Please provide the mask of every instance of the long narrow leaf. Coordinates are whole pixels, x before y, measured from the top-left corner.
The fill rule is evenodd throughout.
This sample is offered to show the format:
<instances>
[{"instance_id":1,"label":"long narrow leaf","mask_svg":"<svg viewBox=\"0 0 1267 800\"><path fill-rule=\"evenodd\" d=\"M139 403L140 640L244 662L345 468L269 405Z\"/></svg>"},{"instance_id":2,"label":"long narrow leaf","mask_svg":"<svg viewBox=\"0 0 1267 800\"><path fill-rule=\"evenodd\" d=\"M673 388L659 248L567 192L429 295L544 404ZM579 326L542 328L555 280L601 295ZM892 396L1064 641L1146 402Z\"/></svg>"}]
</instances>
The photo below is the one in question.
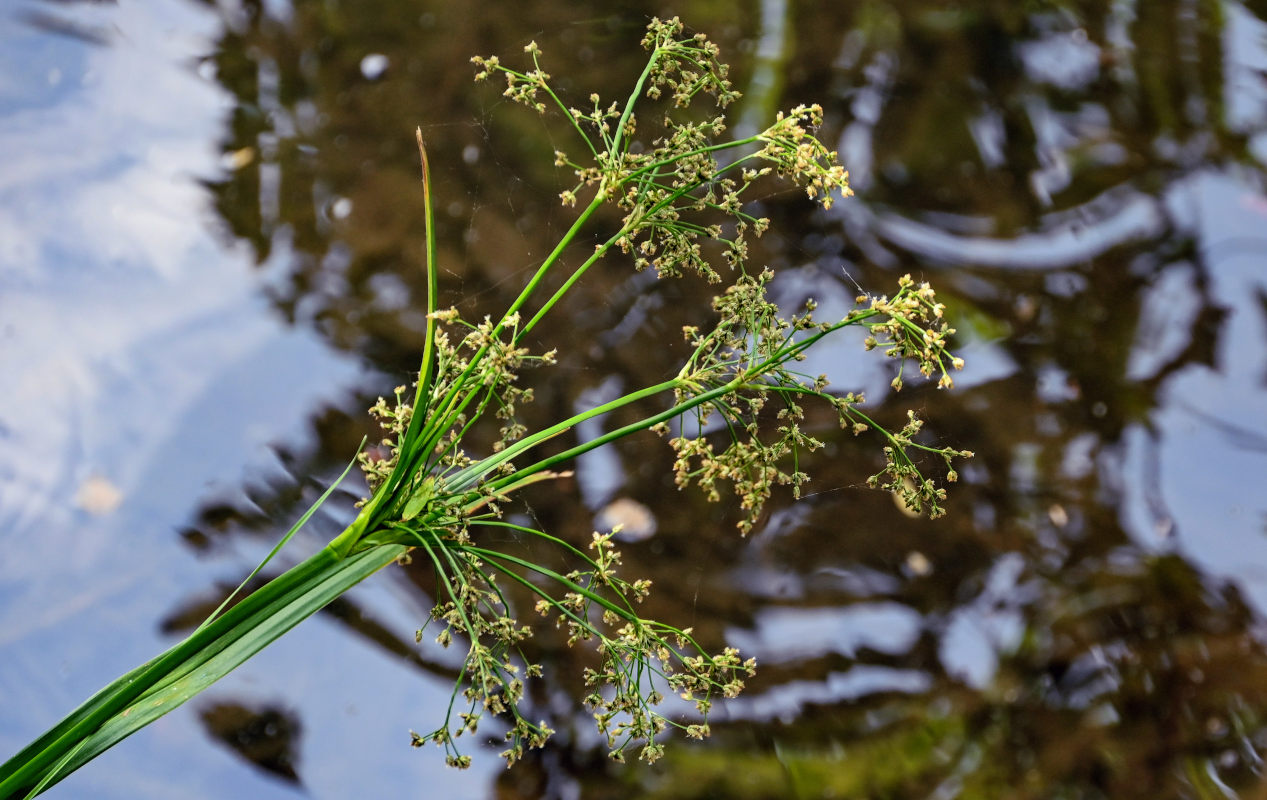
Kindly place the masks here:
<instances>
[{"instance_id":1,"label":"long narrow leaf","mask_svg":"<svg viewBox=\"0 0 1267 800\"><path fill-rule=\"evenodd\" d=\"M209 625L230 603L284 547L322 505L342 482L357 463L355 456L342 473L304 513L265 557L254 569L207 618L195 631L196 633ZM357 451L358 455L365 444L364 437Z\"/></svg>"},{"instance_id":2,"label":"long narrow leaf","mask_svg":"<svg viewBox=\"0 0 1267 800\"><path fill-rule=\"evenodd\" d=\"M300 622L405 552L404 546L390 545L366 550L342 560L328 548L270 582L217 619L149 663L115 681L18 754L0 767L0 798L16 797L38 785L49 787L114 744L200 692Z\"/></svg>"}]
</instances>

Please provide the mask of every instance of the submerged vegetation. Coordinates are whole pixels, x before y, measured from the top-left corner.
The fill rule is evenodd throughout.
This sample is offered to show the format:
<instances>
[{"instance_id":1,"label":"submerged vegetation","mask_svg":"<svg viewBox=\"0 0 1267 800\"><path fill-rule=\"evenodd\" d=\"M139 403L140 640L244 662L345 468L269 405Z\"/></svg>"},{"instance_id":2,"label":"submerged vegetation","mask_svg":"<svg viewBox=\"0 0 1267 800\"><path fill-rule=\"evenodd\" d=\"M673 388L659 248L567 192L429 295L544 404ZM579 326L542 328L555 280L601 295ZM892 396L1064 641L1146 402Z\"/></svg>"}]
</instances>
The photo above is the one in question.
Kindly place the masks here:
<instances>
[{"instance_id":1,"label":"submerged vegetation","mask_svg":"<svg viewBox=\"0 0 1267 800\"><path fill-rule=\"evenodd\" d=\"M807 480L800 455L821 445L802 425L806 403L824 403L852 433L878 436L887 463L868 483L896 494L909 510L939 516L946 490L920 469L928 461L954 482L953 460L971 453L924 443L913 411L901 431L886 431L861 409L861 395L830 390L825 376L804 375L797 367L820 341L849 327L865 330L865 343L901 363L893 386L901 389L905 364L947 389L962 361L947 352L949 329L932 288L904 276L891 296L859 295L855 309L839 320L817 320L813 301L789 315L767 297L773 272L748 264L748 241L766 231L770 221L747 213L748 200L772 179L792 182L825 208L850 193L845 170L813 134L823 118L819 106L794 107L757 135L725 141L725 109L736 97L714 44L674 20L653 20L644 39L648 61L626 100L608 103L595 94L579 109L557 95L535 42L524 48L530 66L517 71L493 56L475 58L478 80L505 79L505 96L540 113L560 113L576 136L578 156L556 150L554 163L575 173L575 183L559 195L563 205L582 209L500 319L469 320L439 305L429 172L421 134L429 288L426 344L416 381L370 409L386 430L382 444L356 456L371 490L354 521L323 550L207 621L184 642L111 684L0 768L0 798L40 792L118 741L204 689L289 629L382 567L402 559L420 560L435 572L439 600L419 634L467 651L446 714L426 733L413 733L413 744L441 744L451 766L470 764L457 741L492 716L505 721L508 765L550 737L551 728L521 712L526 681L542 674L525 644L533 629L526 619L537 613L568 632L568 644L593 646L597 661L584 674L586 701L614 759L634 750L648 762L661 757L668 728L703 739L714 702L740 694L756 663L733 648L708 649L686 628L641 616L638 606L652 589L649 579L622 575L613 531L594 532L589 543L568 542L502 513L521 488L562 476L574 458L626 436L652 431L668 439L678 487L696 487L714 502L732 494L741 510L740 533L752 531L777 486L798 494ZM516 413L533 395L518 384L521 371L554 364L555 352L531 353L530 335L592 266L608 256L667 278L693 275L724 287L714 296L714 325L682 330L690 352L675 375L538 430L528 430ZM571 565L566 573L500 549L485 534L496 529L535 541ZM619 410L642 416L597 438L560 449L545 447L589 420ZM491 448L475 448L471 431L496 428ZM600 209L616 207L619 225L598 224ZM583 240L598 242L574 264ZM661 705L671 693L690 705Z\"/></svg>"}]
</instances>

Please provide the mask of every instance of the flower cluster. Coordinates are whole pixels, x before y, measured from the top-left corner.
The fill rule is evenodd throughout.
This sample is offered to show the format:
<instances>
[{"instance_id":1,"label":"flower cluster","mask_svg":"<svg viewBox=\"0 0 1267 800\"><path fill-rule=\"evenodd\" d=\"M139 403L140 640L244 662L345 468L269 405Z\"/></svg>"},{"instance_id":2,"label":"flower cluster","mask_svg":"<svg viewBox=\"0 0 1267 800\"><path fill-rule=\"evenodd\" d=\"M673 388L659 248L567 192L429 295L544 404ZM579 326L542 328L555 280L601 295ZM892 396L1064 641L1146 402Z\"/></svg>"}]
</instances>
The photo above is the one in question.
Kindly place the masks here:
<instances>
[{"instance_id":1,"label":"flower cluster","mask_svg":"<svg viewBox=\"0 0 1267 800\"><path fill-rule=\"evenodd\" d=\"M357 454L357 461L364 474L371 493L377 490L390 476L399 458L401 441L412 417L413 405L405 400L406 386L399 386L394 389L394 402L390 404L381 395L369 410L369 414L376 419L386 436L373 448ZM362 499L358 505L363 505L366 501Z\"/></svg>"},{"instance_id":2,"label":"flower cluster","mask_svg":"<svg viewBox=\"0 0 1267 800\"><path fill-rule=\"evenodd\" d=\"M681 488L696 483L712 501L720 500L719 483L729 481L739 499L740 507L744 514L737 525L745 535L753 528L774 486L791 484L799 496L799 487L808 480L808 475L798 470L787 472L782 465L801 448L811 452L821 446L820 442L802 432L796 423L780 427L780 435L768 443L761 442L756 424L750 424L743 431L744 438L731 442L721 453L715 452L712 443L703 437L674 437L669 442L677 456L674 467L676 484Z\"/></svg>"},{"instance_id":3,"label":"flower cluster","mask_svg":"<svg viewBox=\"0 0 1267 800\"><path fill-rule=\"evenodd\" d=\"M776 122L756 137L767 144L759 155L765 160L773 164L779 174L791 177L797 184L804 187L809 198L816 199L828 210L833 204L833 190L844 198L854 194L848 183L848 173L837 161L837 153L826 148L813 133L823 122L822 108L816 104L797 106L787 115L779 112Z\"/></svg>"},{"instance_id":4,"label":"flower cluster","mask_svg":"<svg viewBox=\"0 0 1267 800\"><path fill-rule=\"evenodd\" d=\"M481 69L476 75L475 81L483 81L495 72L500 71L506 73L507 87L503 95L514 101L533 109L539 113L544 113L546 105L538 99L538 93L543 91L552 95L548 86L549 74L540 69L538 61L540 50L534 41L525 46L524 51L532 57L535 68L525 73L510 70L502 66L497 56L485 58L478 56L472 57L471 62Z\"/></svg>"},{"instance_id":5,"label":"flower cluster","mask_svg":"<svg viewBox=\"0 0 1267 800\"><path fill-rule=\"evenodd\" d=\"M899 279L899 290L893 298L862 295L855 299L858 304L868 306L865 323L870 332L864 343L866 349L883 348L886 355L899 361L898 373L891 382L895 391L904 388L903 371L907 361L915 361L921 375L927 378L937 375L937 388L948 389L954 385L949 369L961 370L965 361L947 351L947 339L955 332L944 319L945 306L936 300L935 292L926 281L917 284L908 273ZM946 513L940 502L946 498L946 491L924 476L911 457L911 451L920 451L944 460L946 482L953 483L959 478L952 459L973 457L973 452L949 447L933 447L917 441L924 424L913 411L908 411L906 423L900 431L890 433L858 410L855 401L851 398L837 403L842 427L852 427L855 433L870 429L878 430L888 441L883 449L885 467L866 481L870 487L891 491L907 509L936 518Z\"/></svg>"},{"instance_id":6,"label":"flower cluster","mask_svg":"<svg viewBox=\"0 0 1267 800\"><path fill-rule=\"evenodd\" d=\"M443 724L427 734L412 733L412 742L417 748L428 742L443 745L448 765L464 768L470 765L470 757L461 754L454 739L466 733L476 733L484 713L509 716L513 723L504 736L510 747L501 753L509 766L522 758L526 748L540 748L553 732L544 722L533 723L519 712L524 693L523 677L541 676L541 667L523 657L518 645L531 636L531 628L518 623L512 615L506 598L496 584L496 577L479 558L469 552L451 549L441 554L437 544L423 546L433 558L447 557L451 571L436 570L451 600L436 605L431 616L445 625L435 640L447 649L456 636L467 639L468 648L461 670L466 683L461 693L467 710L454 715L455 703L451 703ZM421 642L425 630L420 628L415 637Z\"/></svg>"},{"instance_id":7,"label":"flower cluster","mask_svg":"<svg viewBox=\"0 0 1267 800\"><path fill-rule=\"evenodd\" d=\"M530 662L519 647L533 632L515 619L510 599L496 581L498 573L508 575L538 598L535 609L544 616L555 615L557 625L568 632L568 646L594 641L599 658L598 669L585 669L584 682L589 692L585 699L614 759L623 760L625 750L641 742L640 758L653 762L664 752L655 737L672 725L699 739L708 733L708 715L715 696L734 697L743 689L743 680L755 673L755 659L742 660L733 647L710 655L684 630L640 617L633 608L650 593L650 580L627 581L616 574L621 554L610 545L614 532L594 533L589 555L571 550L586 566L563 576L538 565L528 565L568 590L558 595L508 569L517 559L461 541L420 534L418 544L434 562L440 586L449 599L435 606L431 618L445 625L435 639L443 648L464 640L468 648L461 668L460 690L455 689L443 724L426 734L412 733L412 743L419 747L430 742L445 747L447 764L462 768L470 765L470 757L462 754L457 741L463 734L476 734L486 714L507 719L511 723L504 736L509 746L501 754L508 766L521 759L527 748L541 747L553 732L544 722L532 723L522 712L526 678L541 676L541 666ZM694 702L698 721L679 723L657 711L667 691ZM519 528L524 532L550 538L546 534ZM515 528L509 523L485 523ZM425 628L415 637L422 642Z\"/></svg>"},{"instance_id":8,"label":"flower cluster","mask_svg":"<svg viewBox=\"0 0 1267 800\"><path fill-rule=\"evenodd\" d=\"M613 567L621 562L619 553L610 545L614 531L603 534L595 532L589 548L595 552L588 569L573 571L565 577L573 588L558 600L543 595L536 608L543 615L555 614L558 625L568 630L568 645L595 639L600 661L597 669L587 668L584 673L585 686L590 690L585 699L614 760L623 761L626 749L641 742L639 757L652 763L662 755L665 746L654 738L671 726L680 728L696 739L708 733L708 716L715 696L735 697L743 690L744 678L755 675L756 659L742 660L735 648L726 648L719 654L708 654L693 638L691 629L680 629L633 614L629 601L640 603L649 593L651 581L644 579L628 582L618 577ZM658 710L667 690L693 702L700 721L688 723L675 722Z\"/></svg>"},{"instance_id":9,"label":"flower cluster","mask_svg":"<svg viewBox=\"0 0 1267 800\"><path fill-rule=\"evenodd\" d=\"M796 497L809 476L797 468L799 452L817 450L822 443L800 428L804 412L798 400L804 395L825 396L826 378L803 376L789 367L803 357L806 335L824 333L832 326L813 320L814 302L807 303L804 313L785 319L765 291L774 274L767 269L755 277L742 276L713 302L720 319L706 336L691 325L683 333L696 349L681 373L682 381L676 399L680 405L695 396L709 399L693 411L692 431L684 420L680 434L669 441L676 454L675 481L680 488L695 483L713 501L720 500L720 484L731 484L744 514L737 525L745 535L753 528L775 485L791 485ZM728 445L719 452L706 435L712 415L719 415L729 435ZM773 437L761 417L771 400L779 405Z\"/></svg>"},{"instance_id":10,"label":"flower cluster","mask_svg":"<svg viewBox=\"0 0 1267 800\"><path fill-rule=\"evenodd\" d=\"M885 467L878 473L867 478L867 486L891 491L907 509L917 514L926 513L931 519L942 516L946 513L940 503L946 498L946 490L936 485L922 474L909 455L910 450L916 449L940 456L944 461L946 469L946 482L957 482L958 474L953 465L953 458L972 458L973 452L946 447L934 448L920 444L915 440L923 426L923 421L918 418L913 411L908 411L907 422L900 431L893 433L884 432L889 441L884 447Z\"/></svg>"},{"instance_id":11,"label":"flower cluster","mask_svg":"<svg viewBox=\"0 0 1267 800\"><path fill-rule=\"evenodd\" d=\"M903 361L909 359L917 362L920 374L928 378L939 372L938 388L953 388L953 380L947 368L962 369L964 363L962 358L950 356L947 350L947 338L955 333L944 318L945 305L937 302L935 292L927 282L917 284L908 273L899 280L899 291L893 298L862 295L856 299L859 304L869 303L872 311L887 318L883 322L869 324L872 335L865 340L867 348L883 347L887 356ZM899 391L903 385L901 370L891 383Z\"/></svg>"},{"instance_id":12,"label":"flower cluster","mask_svg":"<svg viewBox=\"0 0 1267 800\"><path fill-rule=\"evenodd\" d=\"M827 377L803 375L791 368L818 339L844 327L860 326L868 328L867 349L875 347L884 336L890 357L915 360L926 377L941 369L939 387L953 384L945 367L962 368L963 361L946 351L946 338L954 332L943 322L943 308L927 284L916 285L909 275L902 278L895 298L859 298L860 307L835 324L815 321L813 300L807 301L804 313L786 318L765 293L773 274L768 269L755 278L742 277L713 301L720 319L707 335L690 325L683 332L696 349L681 373L676 399L679 406L702 399L691 411L693 424L683 421L679 435L668 440L676 454L675 479L679 489L695 483L715 502L721 499L720 485L731 485L743 514L737 525L745 535L754 527L775 486L790 485L796 498L809 476L799 469L799 453L815 451L822 443L801 428L804 412L799 400L816 397L837 409L841 426L859 434L873 429L885 438L886 468L869 480L871 486L893 491L911 511L940 517L945 491L923 476L910 454L916 450L944 458L947 482L957 479L950 460L971 455L968 451L927 446L916 439L923 425L912 413L904 429L892 434L860 410L862 395L851 393L839 396L826 393ZM771 400L779 404L773 436L761 415ZM709 433L716 427L723 427L728 434L725 448L717 448ZM709 427L714 413L721 418L722 426ZM894 386L901 387L901 365Z\"/></svg>"},{"instance_id":13,"label":"flower cluster","mask_svg":"<svg viewBox=\"0 0 1267 800\"><path fill-rule=\"evenodd\" d=\"M442 328L436 335L436 375L432 385L430 407L452 417L446 437L437 442L436 451L445 467L466 467L472 462L460 449L460 440L470 423L492 407L496 419L502 421L498 440L492 445L494 452L499 451L522 436L527 430L516 418L517 405L533 401L533 390L518 387L519 372L526 366L535 364L550 365L555 363L557 352L553 350L535 356L516 342L520 317L512 313L496 324L488 317L478 324L464 321L454 308L433 314L441 322L453 327L464 328L468 331L456 345Z\"/></svg>"},{"instance_id":14,"label":"flower cluster","mask_svg":"<svg viewBox=\"0 0 1267 800\"><path fill-rule=\"evenodd\" d=\"M741 96L733 90L728 79L728 66L719 60L720 49L702 33L683 39L684 25L677 16L669 20L652 19L642 43L643 47L653 53L647 75L646 93L649 98L658 98L667 91L678 108L686 108L700 92L714 96L717 106L722 109ZM656 59L655 54L662 54L666 57Z\"/></svg>"},{"instance_id":15,"label":"flower cluster","mask_svg":"<svg viewBox=\"0 0 1267 800\"><path fill-rule=\"evenodd\" d=\"M591 93L588 111L564 105L554 92L539 65L540 49L530 43L534 68L524 73L505 66L494 57L476 57L478 81L497 71L506 74L506 96L544 113L547 107L538 96L547 95L577 131L593 163L578 163L562 150L554 151L555 166L572 168L577 183L559 193L562 204L573 207L586 189L615 202L624 212L622 228L611 243L633 258L636 269L654 268L660 277L696 273L717 284L722 278L701 250L701 240L722 243L729 266L742 270L748 254L747 235L760 236L770 222L743 212L744 196L759 178L776 173L804 187L808 195L830 208L834 194L851 195L845 170L812 134L823 121L819 106L798 106L760 134L743 140L719 141L727 126L723 115L676 115L704 94L721 110L740 96L729 83L727 66L718 59L718 48L702 34L685 35L680 20L652 20L642 44L652 53L637 89L624 104L605 101ZM639 101L653 102L665 97L672 101L648 147L634 149L633 134L638 127L635 107ZM717 157L732 150L723 164Z\"/></svg>"}]
</instances>

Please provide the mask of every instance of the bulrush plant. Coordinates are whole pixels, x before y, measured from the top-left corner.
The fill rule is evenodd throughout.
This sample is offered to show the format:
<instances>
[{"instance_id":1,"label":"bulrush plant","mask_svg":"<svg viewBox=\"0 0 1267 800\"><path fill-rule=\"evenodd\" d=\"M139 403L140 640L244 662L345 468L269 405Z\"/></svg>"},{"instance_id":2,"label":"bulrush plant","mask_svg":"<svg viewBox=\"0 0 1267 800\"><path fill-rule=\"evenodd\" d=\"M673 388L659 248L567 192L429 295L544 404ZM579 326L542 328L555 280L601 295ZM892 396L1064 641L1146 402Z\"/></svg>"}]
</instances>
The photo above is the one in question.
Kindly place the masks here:
<instances>
[{"instance_id":1,"label":"bulrush plant","mask_svg":"<svg viewBox=\"0 0 1267 800\"><path fill-rule=\"evenodd\" d=\"M554 162L575 172L576 184L559 195L563 205L581 207L574 221L500 319L467 320L438 306L435 236L426 153L420 132L427 240L428 308L426 342L417 381L370 409L387 432L381 448L357 456L371 490L352 523L325 548L233 604L226 603L186 640L110 684L0 768L0 797L34 796L131 733L186 701L360 581L399 559L421 559L434 570L439 598L429 621L438 643L466 650L447 711L433 731L412 734L412 744L438 743L452 766L470 765L458 742L493 716L505 734L507 765L544 743L553 731L521 713L526 683L543 674L522 647L538 614L565 630L569 644L594 648L594 666L583 673L585 700L615 760L633 750L650 763L663 753L668 728L703 739L714 701L740 694L756 663L732 648L710 652L687 629L639 615L639 604L651 590L650 579L624 577L611 531L595 532L590 542L574 543L512 521L502 511L526 485L559 477L574 458L624 437L652 430L669 440L679 487L696 486L716 502L728 486L741 509L740 532L750 532L777 485L797 493L807 480L797 456L822 444L802 428L803 403L825 403L853 433L875 432L882 441L887 466L869 482L897 494L910 509L939 516L945 491L921 473L915 458L945 464L945 479L955 480L951 460L971 453L921 444L916 416L899 432L886 431L860 409L860 395L828 391L826 377L801 374L796 366L820 341L848 327L866 328L866 344L950 387L950 370L963 364L946 350L950 333L932 289L904 277L891 297L862 296L842 320L818 321L812 303L786 315L767 297L772 271L748 267L748 242L770 224L744 211L755 184L771 174L796 184L825 208L850 193L846 172L813 134L823 115L818 106L797 106L755 136L726 142L724 109L737 98L715 46L702 35L687 35L678 19L652 21L643 43L650 56L627 99L609 104L592 94L582 109L569 106L556 93L535 42L525 48L529 69L515 70L493 57L474 59L478 80L505 79L505 96L540 113L559 112L576 135L579 157L555 151ZM530 353L527 338L596 262L612 254L666 278L693 273L723 287L712 301L713 326L683 330L691 352L675 376L533 432L519 422L516 410L533 398L517 381L522 370L554 363L555 353ZM646 416L593 439L547 455L541 445L566 436L587 420L632 407ZM565 267L565 256L607 203L623 218L618 230ZM549 564L571 563L566 573L498 548L508 533L550 549ZM467 444L477 425L497 428L496 443L484 453ZM661 702L670 692L693 704L662 713ZM270 558L312 514L314 506L280 542ZM715 109L703 115L695 107L705 97ZM634 135L654 128L654 136L641 142Z\"/></svg>"}]
</instances>

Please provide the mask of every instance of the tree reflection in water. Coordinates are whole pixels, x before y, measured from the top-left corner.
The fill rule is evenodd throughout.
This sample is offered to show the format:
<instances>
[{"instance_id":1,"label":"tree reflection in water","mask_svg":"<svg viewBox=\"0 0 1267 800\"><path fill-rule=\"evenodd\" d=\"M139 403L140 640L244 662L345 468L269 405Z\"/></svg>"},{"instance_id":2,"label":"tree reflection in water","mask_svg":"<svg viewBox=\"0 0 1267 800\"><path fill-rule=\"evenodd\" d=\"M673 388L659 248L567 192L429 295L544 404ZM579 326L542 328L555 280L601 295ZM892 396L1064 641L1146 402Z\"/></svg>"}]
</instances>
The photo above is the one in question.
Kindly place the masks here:
<instances>
[{"instance_id":1,"label":"tree reflection in water","mask_svg":"<svg viewBox=\"0 0 1267 800\"><path fill-rule=\"evenodd\" d=\"M1262 641L1263 499L1252 497L1264 474L1263 331L1267 282L1245 259L1263 247L1264 3L977 2L968 8L921 0L768 7L762 18L696 2L674 10L721 43L743 83L753 72L755 41L782 43L790 52L761 54L764 67L783 65L781 106L822 101L859 195L828 214L806 215L804 204L776 194L762 202L781 234L759 256L786 273L785 290L832 298L912 270L935 281L963 335L970 367L956 393L907 389L925 409L930 433L978 452L943 521L910 520L860 484L873 469L867 447L821 427L830 447L812 466L816 495L778 507L751 541L738 540L730 517L692 495L671 493L670 455L656 438L622 444L616 461L568 486L546 486L521 510L555 533L581 542L603 504L629 497L657 514L655 536L624 547L628 572L654 578L651 615L693 623L709 644L738 640L754 650L763 668L710 742L675 748L654 768L607 764L583 717L567 725L588 660L547 629L537 638L551 677L533 695L561 732L551 746L505 776L497 796L557 795L576 785L584 797L1173 797L1267 796L1259 765L1267 742L1267 654ZM552 130L473 89L465 62L472 53L512 53L533 37L580 93L623 86L639 64L638 31L659 6L633 3L581 20L567 4L468 12L457 6L379 2L299 4L280 20L248 1L229 20L212 62L237 104L221 145L231 172L209 187L230 236L252 246L281 313L378 364L388 387L415 365L422 341L421 205L409 131L421 122L436 166L443 290L471 316L502 308L560 228ZM532 349L562 348L562 367L538 386L535 414L556 419L611 381L652 381L675 367L679 326L697 321L707 287L661 284L611 265L571 300L571 325L544 331ZM299 501L294 487L258 487L264 515L210 508L195 539L255 528L271 534ZM293 459L300 475L344 460L371 424L352 406L319 425L321 448ZM393 652L413 650L344 607L340 619ZM888 408L884 376L861 377L881 418ZM855 389L852 355L840 353L836 384ZM424 599L433 595L426 573L400 574ZM1190 447L1193 429L1215 432L1216 449ZM790 29L782 40L757 29L785 17ZM1206 473L1241 485L1205 494ZM448 675L424 649L411 663Z\"/></svg>"}]
</instances>

